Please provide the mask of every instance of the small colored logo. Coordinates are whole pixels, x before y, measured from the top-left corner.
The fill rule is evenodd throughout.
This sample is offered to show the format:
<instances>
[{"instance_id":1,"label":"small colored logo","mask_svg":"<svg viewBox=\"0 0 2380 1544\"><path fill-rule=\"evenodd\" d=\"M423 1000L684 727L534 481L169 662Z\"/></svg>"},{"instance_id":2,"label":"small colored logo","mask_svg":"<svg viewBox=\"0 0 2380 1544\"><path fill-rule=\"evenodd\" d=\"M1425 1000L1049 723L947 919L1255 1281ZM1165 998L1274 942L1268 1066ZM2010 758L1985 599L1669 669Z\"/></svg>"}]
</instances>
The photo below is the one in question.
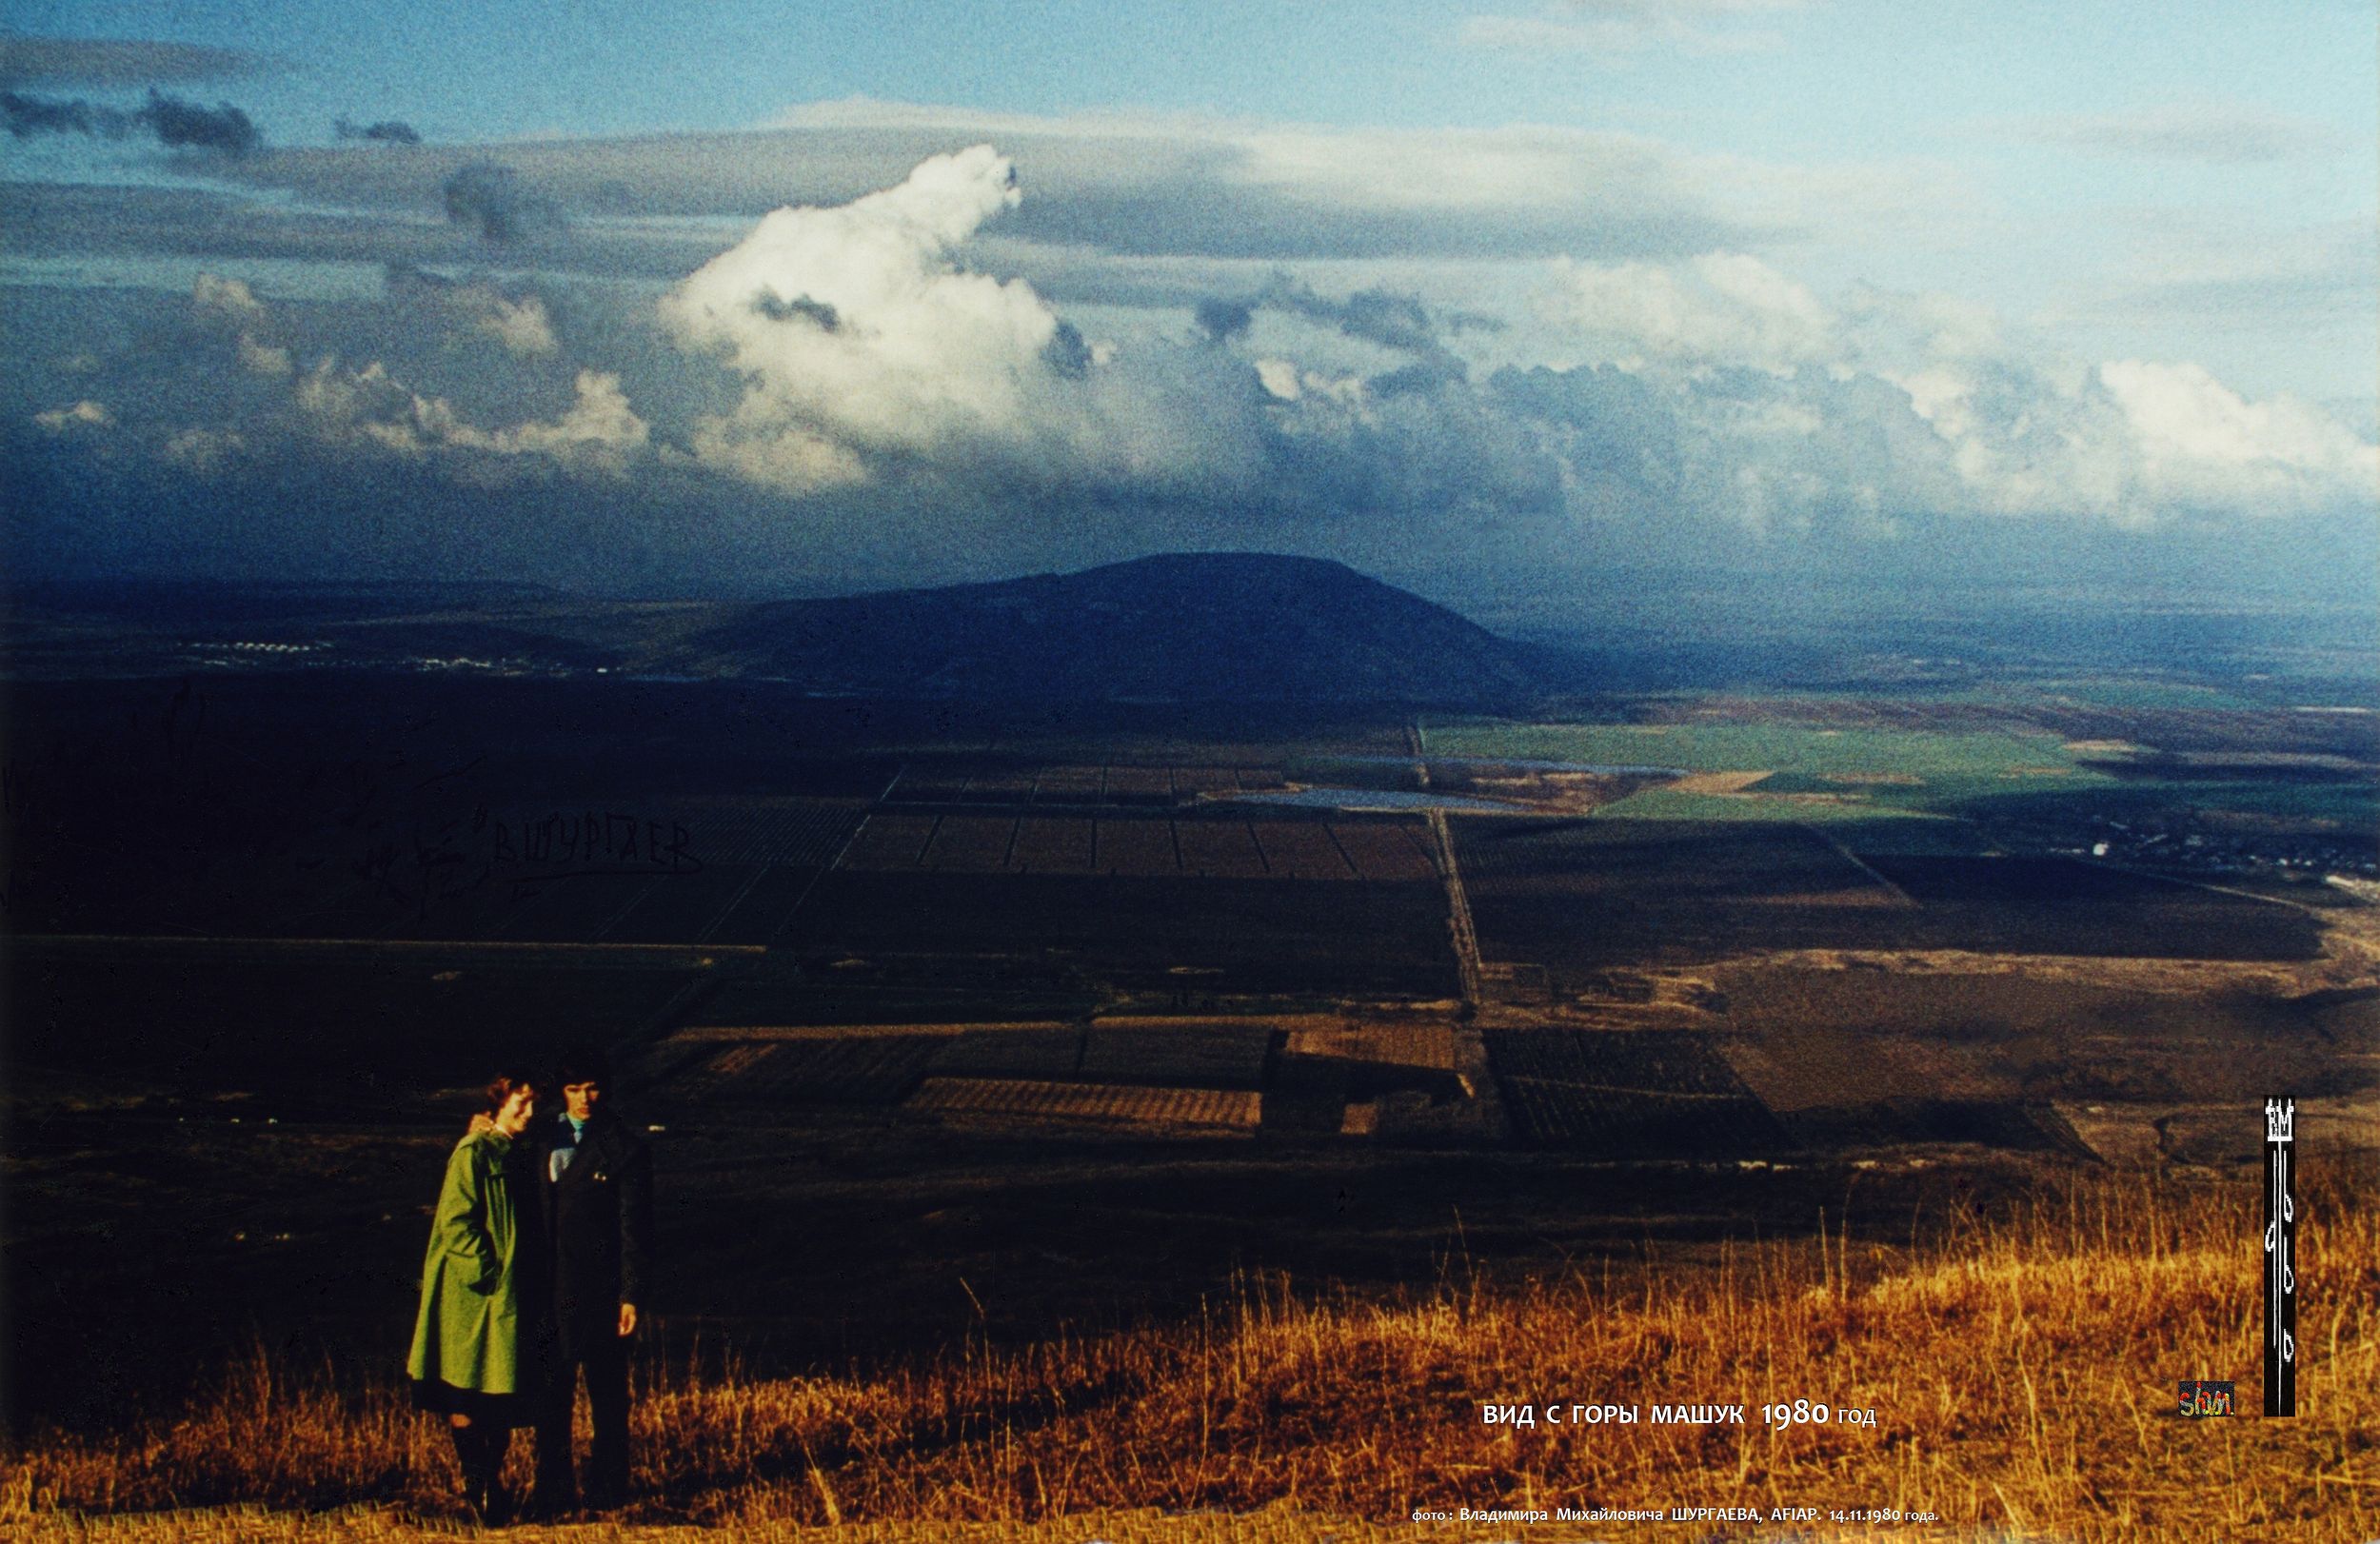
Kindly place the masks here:
<instances>
[{"instance_id":1,"label":"small colored logo","mask_svg":"<svg viewBox=\"0 0 2380 1544\"><path fill-rule=\"evenodd\" d=\"M2235 1416L2234 1380L2179 1380L2179 1415L2186 1417Z\"/></svg>"}]
</instances>

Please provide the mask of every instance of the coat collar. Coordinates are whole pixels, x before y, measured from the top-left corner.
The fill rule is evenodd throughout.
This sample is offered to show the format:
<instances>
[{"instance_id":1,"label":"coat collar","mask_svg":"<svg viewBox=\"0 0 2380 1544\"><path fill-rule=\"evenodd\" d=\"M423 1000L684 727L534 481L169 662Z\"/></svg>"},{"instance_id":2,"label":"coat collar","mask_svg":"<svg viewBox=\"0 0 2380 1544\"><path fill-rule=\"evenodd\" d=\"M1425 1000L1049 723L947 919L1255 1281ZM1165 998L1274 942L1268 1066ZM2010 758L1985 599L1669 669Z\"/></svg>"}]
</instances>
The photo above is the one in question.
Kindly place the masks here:
<instances>
[{"instance_id":1,"label":"coat collar","mask_svg":"<svg viewBox=\"0 0 2380 1544\"><path fill-rule=\"evenodd\" d=\"M621 1142L625 1127L614 1112L599 1108L588 1120L583 1134L575 1144L578 1155L564 1171L564 1179L584 1167L591 1168L588 1159L611 1157L611 1150ZM569 1135L569 1122L566 1115L558 1115L549 1130L549 1144L556 1146L564 1145Z\"/></svg>"}]
</instances>

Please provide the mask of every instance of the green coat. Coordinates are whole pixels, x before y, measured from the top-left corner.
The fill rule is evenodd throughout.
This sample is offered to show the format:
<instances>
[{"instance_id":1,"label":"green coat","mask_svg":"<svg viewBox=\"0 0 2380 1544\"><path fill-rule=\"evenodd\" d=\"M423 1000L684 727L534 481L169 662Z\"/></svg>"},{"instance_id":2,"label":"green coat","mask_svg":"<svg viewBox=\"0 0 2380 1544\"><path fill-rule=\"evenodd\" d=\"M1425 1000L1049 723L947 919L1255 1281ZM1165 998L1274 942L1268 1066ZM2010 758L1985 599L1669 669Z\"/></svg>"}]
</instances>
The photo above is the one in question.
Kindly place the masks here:
<instances>
[{"instance_id":1,"label":"green coat","mask_svg":"<svg viewBox=\"0 0 2380 1544\"><path fill-rule=\"evenodd\" d=\"M539 1386L526 1318L537 1312L524 1267L523 1247L536 1221L522 1209L535 1204L511 1139L492 1131L466 1137L449 1158L425 1262L420 1303L407 1368L409 1377L488 1395L527 1393Z\"/></svg>"}]
</instances>

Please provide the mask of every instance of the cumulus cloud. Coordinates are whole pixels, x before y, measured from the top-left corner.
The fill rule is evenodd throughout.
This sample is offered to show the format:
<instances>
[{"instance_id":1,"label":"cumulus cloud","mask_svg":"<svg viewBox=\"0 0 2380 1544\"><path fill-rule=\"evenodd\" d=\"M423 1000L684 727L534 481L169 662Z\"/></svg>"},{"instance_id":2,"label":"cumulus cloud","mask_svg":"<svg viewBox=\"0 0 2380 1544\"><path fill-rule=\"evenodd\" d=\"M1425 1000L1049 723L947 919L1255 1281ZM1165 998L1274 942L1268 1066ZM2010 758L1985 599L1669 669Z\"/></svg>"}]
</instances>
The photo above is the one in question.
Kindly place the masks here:
<instances>
[{"instance_id":1,"label":"cumulus cloud","mask_svg":"<svg viewBox=\"0 0 2380 1544\"><path fill-rule=\"evenodd\" d=\"M202 271L192 282L191 307L203 322L228 327L236 331L236 352L243 367L257 375L286 378L294 371L291 352L258 336L269 320L268 310L246 282Z\"/></svg>"},{"instance_id":2,"label":"cumulus cloud","mask_svg":"<svg viewBox=\"0 0 2380 1544\"><path fill-rule=\"evenodd\" d=\"M868 481L871 465L977 466L993 479L1148 475L1184 465L1191 447L1169 442L1180 406L1146 378L1095 363L1101 354L1025 283L962 270L953 254L984 223L1021 201L1010 163L988 145L924 160L901 184L835 208L791 207L769 214L745 239L672 289L661 305L662 324L685 348L719 358L747 384L734 409L698 421L692 440L703 460L781 491L799 493Z\"/></svg>"},{"instance_id":3,"label":"cumulus cloud","mask_svg":"<svg viewBox=\"0 0 2380 1544\"><path fill-rule=\"evenodd\" d=\"M1549 443L1574 472L1593 466L1591 505L1607 510L1661 501L1764 534L1824 529L1884 537L1914 515L2054 518L2139 529L2184 516L2276 517L2369 505L2380 482L2380 451L2315 408L2285 399L2251 404L2196 365L2082 362L2013 332L1988 309L1950 297L1855 290L1837 305L1745 254L1713 253L1677 266L1558 264L1542 307L1579 347L1579 367L1504 377L1498 388L1549 429Z\"/></svg>"},{"instance_id":4,"label":"cumulus cloud","mask_svg":"<svg viewBox=\"0 0 2380 1544\"><path fill-rule=\"evenodd\" d=\"M255 374L272 377L286 377L291 375L294 367L291 352L286 347L262 343L244 331L238 338L237 346L240 362L245 368Z\"/></svg>"},{"instance_id":5,"label":"cumulus cloud","mask_svg":"<svg viewBox=\"0 0 2380 1544\"><path fill-rule=\"evenodd\" d=\"M461 421L445 400L414 398L411 429L418 445L457 447L505 456L540 456L572 468L625 476L631 458L649 445L650 427L632 409L615 374L582 369L575 378L573 405L554 422L530 422L503 429L482 430Z\"/></svg>"},{"instance_id":6,"label":"cumulus cloud","mask_svg":"<svg viewBox=\"0 0 2380 1544\"><path fill-rule=\"evenodd\" d=\"M794 491L863 479L865 450L927 450L953 438L1009 439L1021 430L1027 407L1021 376L1041 369L1040 355L1056 332L1056 318L1027 286L958 271L949 253L984 221L1020 199L1009 163L986 146L923 162L902 184L837 208L789 208L768 215L745 240L695 273L663 301L664 324L690 347L719 351L751 385L734 414L707 419L697 434L702 449L755 480Z\"/></svg>"},{"instance_id":7,"label":"cumulus cloud","mask_svg":"<svg viewBox=\"0 0 2380 1544\"><path fill-rule=\"evenodd\" d=\"M116 418L103 404L87 398L62 407L34 414L33 423L50 434L62 434L80 429L106 429L115 427Z\"/></svg>"},{"instance_id":8,"label":"cumulus cloud","mask_svg":"<svg viewBox=\"0 0 2380 1544\"><path fill-rule=\"evenodd\" d=\"M1649 359L1745 365L1780 369L1835 357L1841 347L1830 311L1811 290L1756 258L1742 253L1712 252L1679 265L1561 263L1545 309L1605 360L1635 365Z\"/></svg>"},{"instance_id":9,"label":"cumulus cloud","mask_svg":"<svg viewBox=\"0 0 2380 1544\"><path fill-rule=\"evenodd\" d=\"M1452 336L1465 332L1498 332L1504 328L1500 320L1476 311L1437 309L1415 294L1374 285L1333 299L1288 272L1276 270L1256 293L1241 299L1208 297L1200 300L1192 314L1201 339L1214 347L1250 335L1259 311L1272 311L1311 323L1334 334L1405 357L1404 362L1368 376L1340 376L1324 394L1345 398L1349 390L1377 399L1434 391L1469 379L1470 366L1450 344ZM1274 358L1255 362L1259 383L1268 395L1281 402L1297 401L1331 378L1311 373L1287 359Z\"/></svg>"},{"instance_id":10,"label":"cumulus cloud","mask_svg":"<svg viewBox=\"0 0 2380 1544\"><path fill-rule=\"evenodd\" d=\"M325 356L297 385L293 398L298 407L327 431L345 431L360 425L392 422L404 416L409 408L412 395L391 379L384 364L374 360L359 369L344 368L334 357Z\"/></svg>"},{"instance_id":11,"label":"cumulus cloud","mask_svg":"<svg viewBox=\"0 0 2380 1544\"><path fill-rule=\"evenodd\" d=\"M553 357L562 349L550 308L543 295L520 287L503 287L489 281L448 279L409 265L393 263L385 271L385 287L390 297L405 305L440 312L475 332L493 338L517 358L539 359Z\"/></svg>"},{"instance_id":12,"label":"cumulus cloud","mask_svg":"<svg viewBox=\"0 0 2380 1544\"><path fill-rule=\"evenodd\" d=\"M168 439L163 448L165 460L203 477L211 477L222 471L228 463L247 450L246 437L235 431L192 427L176 432Z\"/></svg>"},{"instance_id":13,"label":"cumulus cloud","mask_svg":"<svg viewBox=\"0 0 2380 1544\"><path fill-rule=\"evenodd\" d=\"M479 324L481 329L500 341L512 354L531 358L554 355L559 346L546 307L541 298L532 294L517 301L490 292Z\"/></svg>"},{"instance_id":14,"label":"cumulus cloud","mask_svg":"<svg viewBox=\"0 0 2380 1544\"><path fill-rule=\"evenodd\" d=\"M225 277L209 272L201 272L193 282L191 298L193 307L203 315L218 316L242 325L251 325L265 320L266 308L246 281Z\"/></svg>"},{"instance_id":15,"label":"cumulus cloud","mask_svg":"<svg viewBox=\"0 0 2380 1544\"><path fill-rule=\"evenodd\" d=\"M650 426L631 408L616 374L582 369L574 381L574 402L558 419L487 430L466 422L446 398L417 393L394 378L379 360L352 370L327 357L298 384L293 398L318 439L327 443L373 447L413 459L444 452L477 452L486 456L536 458L574 470L625 477L631 463L650 443Z\"/></svg>"},{"instance_id":16,"label":"cumulus cloud","mask_svg":"<svg viewBox=\"0 0 2380 1544\"><path fill-rule=\"evenodd\" d=\"M2096 377L2125 414L2146 492L2155 503L2205 509L2319 507L2338 490L2359 488L2380 496L2380 448L2367 443L2327 415L2290 397L2251 404L2198 365L2123 361L2100 365Z\"/></svg>"},{"instance_id":17,"label":"cumulus cloud","mask_svg":"<svg viewBox=\"0 0 2380 1544\"><path fill-rule=\"evenodd\" d=\"M2241 391L2196 366L2055 347L1971 301L1851 286L1820 293L1770 251L1709 246L1658 260L1593 254L1475 268L1409 265L1131 259L1157 288L1127 305L1064 305L1016 273L1014 227L1033 207L995 148L931 155L847 200L780 208L706 262L685 261L663 300L391 267L383 294L307 302L208 273L182 297L152 296L161 316L214 331L203 382L171 382L115 348L98 378L50 383L15 410L16 440L61 466L144 461L234 505L268 480L354 490L352 503L486 494L489 517L534 525L550 506L599 507L645 542L635 510L666 510L689 531L728 520L736 535L710 544L722 572L801 552L834 574L865 560L894 583L919 549L1039 565L1185 544L1322 551L1410 573L1460 556L1531 574L1590 573L1617 560L1809 563L1987 533L2012 550L2168 527L2251 532L2259 520L2348 523L2373 505L2372 437L2300 402ZM109 436L79 406L32 411L77 396L126 407L132 432ZM556 475L582 478L568 501L540 491Z\"/></svg>"},{"instance_id":18,"label":"cumulus cloud","mask_svg":"<svg viewBox=\"0 0 2380 1544\"><path fill-rule=\"evenodd\" d=\"M1256 366L1259 384L1268 394L1282 401L1296 401L1303 394L1304 385L1299 368L1294 362L1277 358L1258 359Z\"/></svg>"}]
</instances>

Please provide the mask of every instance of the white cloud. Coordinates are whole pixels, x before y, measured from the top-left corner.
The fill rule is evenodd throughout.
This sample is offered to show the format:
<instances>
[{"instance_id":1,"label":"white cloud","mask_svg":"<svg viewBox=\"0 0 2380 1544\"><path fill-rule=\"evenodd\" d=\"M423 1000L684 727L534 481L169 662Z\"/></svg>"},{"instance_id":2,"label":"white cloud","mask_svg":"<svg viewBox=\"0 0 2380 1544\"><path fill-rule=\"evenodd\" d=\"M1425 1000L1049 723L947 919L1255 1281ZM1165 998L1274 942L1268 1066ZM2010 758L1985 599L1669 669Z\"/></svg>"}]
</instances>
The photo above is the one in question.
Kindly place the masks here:
<instances>
[{"instance_id":1,"label":"white cloud","mask_svg":"<svg viewBox=\"0 0 2380 1544\"><path fill-rule=\"evenodd\" d=\"M53 435L79 429L104 429L115 427L115 416L104 406L96 401L85 399L64 407L40 412L33 416L33 423Z\"/></svg>"},{"instance_id":2,"label":"white cloud","mask_svg":"<svg viewBox=\"0 0 2380 1544\"><path fill-rule=\"evenodd\" d=\"M794 494L870 480L872 465L943 468L962 477L1053 482L1177 476L1201 464L1188 423L1203 410L1126 366L1114 348L1093 349L1023 282L962 270L953 254L984 222L1020 202L1009 162L987 145L922 161L902 183L839 207L781 208L663 299L662 325L686 349L716 354L746 383L733 410L700 418L691 436L700 458L747 480Z\"/></svg>"},{"instance_id":3,"label":"white cloud","mask_svg":"<svg viewBox=\"0 0 2380 1544\"><path fill-rule=\"evenodd\" d=\"M407 265L392 265L386 273L384 290L389 300L468 327L474 333L496 339L509 353L524 359L547 359L561 352L561 342L554 327L552 313L545 298L534 292L509 292L495 283L483 280L456 281Z\"/></svg>"},{"instance_id":4,"label":"white cloud","mask_svg":"<svg viewBox=\"0 0 2380 1544\"><path fill-rule=\"evenodd\" d=\"M166 443L163 453L168 461L204 476L212 476L230 459L244 452L248 446L245 437L238 432L193 427L174 433Z\"/></svg>"},{"instance_id":5,"label":"white cloud","mask_svg":"<svg viewBox=\"0 0 2380 1544\"><path fill-rule=\"evenodd\" d=\"M1545 310L1588 345L1595 359L1636 367L1649 359L1787 369L1837 357L1843 347L1835 315L1811 290L1754 256L1714 251L1679 265L1559 263Z\"/></svg>"},{"instance_id":6,"label":"white cloud","mask_svg":"<svg viewBox=\"0 0 2380 1544\"><path fill-rule=\"evenodd\" d=\"M1265 358L1255 362L1259 383L1270 395L1283 401L1297 401L1302 394L1299 367L1293 363L1284 359Z\"/></svg>"},{"instance_id":7,"label":"white cloud","mask_svg":"<svg viewBox=\"0 0 2380 1544\"><path fill-rule=\"evenodd\" d=\"M384 365L377 360L355 371L343 368L334 356L325 356L295 388L294 399L298 406L326 433L344 431L363 423L387 421L403 414L411 395L390 378Z\"/></svg>"},{"instance_id":8,"label":"white cloud","mask_svg":"<svg viewBox=\"0 0 2380 1544\"><path fill-rule=\"evenodd\" d=\"M228 279L210 272L201 272L194 279L191 296L193 307L203 314L218 315L244 326L265 320L266 309L247 282L237 279Z\"/></svg>"},{"instance_id":9,"label":"white cloud","mask_svg":"<svg viewBox=\"0 0 2380 1544\"><path fill-rule=\"evenodd\" d=\"M512 353L528 359L555 355L560 347L544 300L533 294L516 302L488 290L486 308L477 324L482 330L495 337Z\"/></svg>"},{"instance_id":10,"label":"white cloud","mask_svg":"<svg viewBox=\"0 0 2380 1544\"><path fill-rule=\"evenodd\" d=\"M1557 410L1555 450L1571 463L1616 464L1600 431L1621 421L1634 444L1656 446L1667 468L1637 484L1637 508L1659 499L1770 535L1833 521L1851 530L1888 531L1896 513L2070 519L2142 529L2182 515L2268 518L2369 505L2380 491L2380 450L2314 407L2285 398L2252 403L2196 364L2110 363L2094 367L2020 334L1985 307L1947 295L1907 296L1858 287L1835 307L1768 265L1739 254L1711 254L1679 265L1559 265L1541 308L1575 343L1580 363L1610 365L1642 379L1633 396L1569 394L1567 411L1587 401L1595 426ZM1587 479L1609 507L1610 478ZM1624 401L1635 419L1612 417Z\"/></svg>"},{"instance_id":11,"label":"white cloud","mask_svg":"<svg viewBox=\"0 0 2380 1544\"><path fill-rule=\"evenodd\" d=\"M318 437L327 443L367 445L408 457L458 451L503 457L537 458L576 470L625 477L634 458L650 446L650 426L633 411L615 374L584 369L575 377L573 405L557 419L486 430L464 420L446 398L415 393L390 376L380 361L350 371L327 357L296 386L295 400Z\"/></svg>"},{"instance_id":12,"label":"white cloud","mask_svg":"<svg viewBox=\"0 0 2380 1544\"><path fill-rule=\"evenodd\" d=\"M2375 469L2370 432L2241 381L2214 357L2108 340L2054 347L1985 305L1849 284L1829 259L1784 240L1683 242L1701 209L1780 231L1828 185L1815 172L1775 188L1762 162L1687 153L1636 137L1530 129L1426 134L1201 122L1172 137L1143 120L1020 120L1025 191L992 146L922 157L859 189L716 229L715 256L684 258L663 299L391 269L384 292L333 305L293 291L270 304L218 275L152 304L209 337L173 386L136 380L146 362L124 360L19 408L83 394L137 406L131 421L218 426L126 437L197 476L267 467L284 451L358 465L359 487L392 455L480 488L580 471L621 508L732 509L757 551L840 542L1024 553L1034 562L1170 543L1390 552L1412 564L1493 544L1519 563L1610 551L1670 562L1743 536L1813 553L1968 523L1976 544L2097 540L2106 526L2251 529L2252 521L2371 508ZM1496 242L1472 254L1255 256L1305 220L1360 232L1397 222L1561 240L1565 256L1519 258ZM844 103L836 143L904 146L962 114ZM1189 250L1119 257L1074 199L1098 210L1156 209ZM2252 267L2209 244L2169 259L2174 283L2252 283ZM1649 246L1600 247L1579 228L1609 217L1656 223L1664 207L1677 218ZM55 435L111 426L96 400L37 417ZM2322 282L2370 259L2370 238L2323 249ZM814 144L818 129L730 147ZM552 393L528 406L494 406L524 387Z\"/></svg>"},{"instance_id":13,"label":"white cloud","mask_svg":"<svg viewBox=\"0 0 2380 1544\"><path fill-rule=\"evenodd\" d=\"M284 378L294 371L290 350L263 341L258 334L270 321L269 312L246 281L201 271L192 282L191 306L204 321L236 328L236 347L241 365L251 373Z\"/></svg>"},{"instance_id":14,"label":"white cloud","mask_svg":"<svg viewBox=\"0 0 2380 1544\"><path fill-rule=\"evenodd\" d=\"M559 420L549 424L533 422L472 438L458 435L454 442L509 454L544 455L564 464L622 474L629 458L649 445L650 427L631 409L617 375L589 369L579 371L574 381L574 402Z\"/></svg>"},{"instance_id":15,"label":"white cloud","mask_svg":"<svg viewBox=\"0 0 2380 1544\"><path fill-rule=\"evenodd\" d=\"M2100 365L2096 376L2124 411L2139 462L2139 476L2152 498L2197 508L2277 513L2328 504L2343 490L2362 489L2367 498L2380 499L2380 450L2310 406L2287 397L2250 403L2197 365L2122 361Z\"/></svg>"},{"instance_id":16,"label":"white cloud","mask_svg":"<svg viewBox=\"0 0 2380 1544\"><path fill-rule=\"evenodd\" d=\"M788 208L770 214L742 243L706 265L663 300L664 326L691 348L719 351L750 384L736 410L700 425L697 445L749 477L793 492L860 480L866 451L924 451L954 438L999 441L1020 433L1029 408L1024 376L1042 370L1041 354L1057 332L1057 319L1027 286L958 271L949 253L987 218L1019 201L1011 167L987 145L922 163L904 183L836 208Z\"/></svg>"},{"instance_id":17,"label":"white cloud","mask_svg":"<svg viewBox=\"0 0 2380 1544\"><path fill-rule=\"evenodd\" d=\"M850 445L854 449L922 449L956 434L1000 439L1017 431L1026 409L1021 376L1039 368L1058 321L1027 286L958 271L949 253L988 217L1018 201L1010 165L987 146L926 161L901 185L837 208L789 208L772 213L743 242L688 278L662 302L663 323L689 347L719 350L752 385L734 416L732 438L744 442L783 433Z\"/></svg>"},{"instance_id":18,"label":"white cloud","mask_svg":"<svg viewBox=\"0 0 2380 1544\"><path fill-rule=\"evenodd\" d=\"M293 372L292 355L288 348L259 343L251 334L243 331L237 342L240 360L245 367L256 374L285 378Z\"/></svg>"}]
</instances>

